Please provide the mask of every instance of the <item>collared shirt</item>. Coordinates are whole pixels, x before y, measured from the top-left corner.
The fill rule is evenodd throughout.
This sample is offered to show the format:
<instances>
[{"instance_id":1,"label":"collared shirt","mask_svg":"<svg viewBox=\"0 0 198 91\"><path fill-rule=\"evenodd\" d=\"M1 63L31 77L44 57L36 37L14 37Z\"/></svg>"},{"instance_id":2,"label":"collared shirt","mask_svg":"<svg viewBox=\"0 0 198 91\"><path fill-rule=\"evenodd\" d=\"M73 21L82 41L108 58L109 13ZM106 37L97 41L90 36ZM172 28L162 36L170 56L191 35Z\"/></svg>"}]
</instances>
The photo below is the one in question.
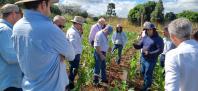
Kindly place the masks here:
<instances>
[{"instance_id":1,"label":"collared shirt","mask_svg":"<svg viewBox=\"0 0 198 91\"><path fill-rule=\"evenodd\" d=\"M112 40L113 44L121 44L122 46L126 46L125 45L127 41L127 37L125 33L126 32L122 32L120 33L114 32L112 36Z\"/></svg>"},{"instance_id":2,"label":"collared shirt","mask_svg":"<svg viewBox=\"0 0 198 91\"><path fill-rule=\"evenodd\" d=\"M97 24L92 25L89 36L89 42L92 43L90 42L94 41L96 33L101 30L102 30L102 26L100 25L98 24L100 23L95 23Z\"/></svg>"},{"instance_id":3,"label":"collared shirt","mask_svg":"<svg viewBox=\"0 0 198 91\"><path fill-rule=\"evenodd\" d=\"M66 65L60 59L62 54L68 60L73 60L75 56L73 47L65 37L64 33L56 26L53 23L49 18L37 11L28 10L24 10L24 15L22 19L21 19L14 25L12 38L14 43L14 47L17 53L18 60L21 68L24 73L23 84L22 82L22 87L24 91L65 91L65 87L69 82L66 71Z\"/></svg>"},{"instance_id":4,"label":"collared shirt","mask_svg":"<svg viewBox=\"0 0 198 91\"><path fill-rule=\"evenodd\" d=\"M164 43L164 49L162 54L165 54L170 50L175 48L175 46L172 41L168 38L164 37L163 39Z\"/></svg>"},{"instance_id":5,"label":"collared shirt","mask_svg":"<svg viewBox=\"0 0 198 91\"><path fill-rule=\"evenodd\" d=\"M83 50L82 43L82 38L80 32L73 26L67 31L66 36L66 38L69 40L73 47L75 51L75 55L80 54L82 54L82 48Z\"/></svg>"},{"instance_id":6,"label":"collared shirt","mask_svg":"<svg viewBox=\"0 0 198 91\"><path fill-rule=\"evenodd\" d=\"M2 91L9 87L14 87L21 88L22 77L22 73L18 63L16 53L13 47L13 44L11 38L12 33L13 25L11 24L7 21L3 19L0 19L0 91Z\"/></svg>"},{"instance_id":7,"label":"collared shirt","mask_svg":"<svg viewBox=\"0 0 198 91\"><path fill-rule=\"evenodd\" d=\"M107 52L107 51L109 47L108 43L108 39L105 35L103 31L99 31L98 33L97 31L95 38L94 45L95 49L98 45L99 47L100 45L101 51L106 52Z\"/></svg>"},{"instance_id":8,"label":"collared shirt","mask_svg":"<svg viewBox=\"0 0 198 91\"><path fill-rule=\"evenodd\" d=\"M178 48L173 49L168 52L167 52L165 60L165 74L166 72L165 79L165 90L168 91L197 91L198 89L198 78L197 80L198 74L198 58L197 60L198 54L198 43L194 40L187 40L183 42L177 47Z\"/></svg>"}]
</instances>

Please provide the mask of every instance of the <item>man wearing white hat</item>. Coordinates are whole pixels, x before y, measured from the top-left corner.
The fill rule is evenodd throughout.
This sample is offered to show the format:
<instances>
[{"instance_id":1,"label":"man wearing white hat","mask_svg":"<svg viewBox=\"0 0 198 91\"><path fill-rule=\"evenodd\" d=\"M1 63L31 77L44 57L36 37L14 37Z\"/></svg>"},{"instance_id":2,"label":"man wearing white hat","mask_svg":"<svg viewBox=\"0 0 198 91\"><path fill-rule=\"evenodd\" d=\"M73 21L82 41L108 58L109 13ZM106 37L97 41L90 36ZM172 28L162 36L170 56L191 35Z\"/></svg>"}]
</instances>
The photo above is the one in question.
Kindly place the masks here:
<instances>
[{"instance_id":1,"label":"man wearing white hat","mask_svg":"<svg viewBox=\"0 0 198 91\"><path fill-rule=\"evenodd\" d=\"M74 80L76 75L78 71L80 60L80 56L82 53L82 37L83 31L82 27L84 22L84 18L80 16L75 16L73 20L70 20L74 23L73 24L69 30L67 31L66 38L69 40L73 47L75 51L75 58L74 60L70 62L70 70L69 79L70 81L69 88L72 89L74 88Z\"/></svg>"},{"instance_id":2,"label":"man wearing white hat","mask_svg":"<svg viewBox=\"0 0 198 91\"><path fill-rule=\"evenodd\" d=\"M22 4L24 9L24 15L22 19L21 19L14 25L12 38L14 43L14 47L17 53L18 61L24 75L22 85L22 89L25 91L65 91L65 87L69 84L69 82L66 71L65 72L66 66L62 60L61 62L61 55L65 57L67 60L72 61L74 58L74 50L72 46L66 38L64 32L63 32L50 20L48 16L50 15L50 7L51 3L58 2L57 0L21 0L15 3L18 4Z\"/></svg>"},{"instance_id":3,"label":"man wearing white hat","mask_svg":"<svg viewBox=\"0 0 198 91\"><path fill-rule=\"evenodd\" d=\"M0 19L0 91L21 91L22 74L21 70L18 63L16 53L13 47L12 41L11 38L13 26L17 21L21 18L20 11L17 5L11 4L7 4L3 6L2 7L1 9L2 19Z\"/></svg>"}]
</instances>

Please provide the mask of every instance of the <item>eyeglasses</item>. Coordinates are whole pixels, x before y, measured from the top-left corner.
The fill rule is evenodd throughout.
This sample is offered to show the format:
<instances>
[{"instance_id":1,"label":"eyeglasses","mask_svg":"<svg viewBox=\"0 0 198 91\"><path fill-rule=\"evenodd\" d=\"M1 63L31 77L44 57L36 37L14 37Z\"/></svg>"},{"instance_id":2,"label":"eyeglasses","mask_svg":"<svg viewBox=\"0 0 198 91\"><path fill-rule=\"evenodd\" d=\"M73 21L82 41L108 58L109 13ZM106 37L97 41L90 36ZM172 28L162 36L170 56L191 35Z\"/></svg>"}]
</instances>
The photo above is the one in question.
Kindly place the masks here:
<instances>
[{"instance_id":1,"label":"eyeglasses","mask_svg":"<svg viewBox=\"0 0 198 91\"><path fill-rule=\"evenodd\" d=\"M62 29L66 26L63 25L59 25L57 26Z\"/></svg>"}]
</instances>

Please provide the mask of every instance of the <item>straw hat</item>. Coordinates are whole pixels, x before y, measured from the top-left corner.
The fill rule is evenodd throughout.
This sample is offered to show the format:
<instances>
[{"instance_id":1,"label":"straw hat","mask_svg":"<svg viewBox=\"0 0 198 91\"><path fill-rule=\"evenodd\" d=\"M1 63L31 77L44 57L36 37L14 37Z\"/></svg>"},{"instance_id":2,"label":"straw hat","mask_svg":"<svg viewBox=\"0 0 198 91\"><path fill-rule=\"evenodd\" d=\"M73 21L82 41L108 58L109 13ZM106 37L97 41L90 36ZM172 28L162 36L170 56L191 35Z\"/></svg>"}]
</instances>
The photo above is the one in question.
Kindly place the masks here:
<instances>
[{"instance_id":1,"label":"straw hat","mask_svg":"<svg viewBox=\"0 0 198 91\"><path fill-rule=\"evenodd\" d=\"M15 3L16 4L20 4L28 2L38 1L42 1L40 0L21 0ZM59 2L59 0L50 0L51 3L55 3Z\"/></svg>"},{"instance_id":2,"label":"straw hat","mask_svg":"<svg viewBox=\"0 0 198 91\"><path fill-rule=\"evenodd\" d=\"M77 23L82 24L84 23L84 18L80 16L75 16L73 20L70 21Z\"/></svg>"}]
</instances>

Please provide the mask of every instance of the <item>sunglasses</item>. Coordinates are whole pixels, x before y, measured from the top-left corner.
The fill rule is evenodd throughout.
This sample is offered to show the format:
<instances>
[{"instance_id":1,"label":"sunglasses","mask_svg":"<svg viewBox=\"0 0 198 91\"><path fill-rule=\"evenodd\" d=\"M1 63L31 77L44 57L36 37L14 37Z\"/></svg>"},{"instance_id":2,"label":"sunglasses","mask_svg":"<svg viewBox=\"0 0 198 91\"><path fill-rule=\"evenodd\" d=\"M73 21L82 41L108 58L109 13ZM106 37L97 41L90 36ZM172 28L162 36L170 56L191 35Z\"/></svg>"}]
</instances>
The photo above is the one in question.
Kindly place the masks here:
<instances>
[{"instance_id":1,"label":"sunglasses","mask_svg":"<svg viewBox=\"0 0 198 91\"><path fill-rule=\"evenodd\" d=\"M57 26L62 29L66 26L63 25L59 25Z\"/></svg>"}]
</instances>

